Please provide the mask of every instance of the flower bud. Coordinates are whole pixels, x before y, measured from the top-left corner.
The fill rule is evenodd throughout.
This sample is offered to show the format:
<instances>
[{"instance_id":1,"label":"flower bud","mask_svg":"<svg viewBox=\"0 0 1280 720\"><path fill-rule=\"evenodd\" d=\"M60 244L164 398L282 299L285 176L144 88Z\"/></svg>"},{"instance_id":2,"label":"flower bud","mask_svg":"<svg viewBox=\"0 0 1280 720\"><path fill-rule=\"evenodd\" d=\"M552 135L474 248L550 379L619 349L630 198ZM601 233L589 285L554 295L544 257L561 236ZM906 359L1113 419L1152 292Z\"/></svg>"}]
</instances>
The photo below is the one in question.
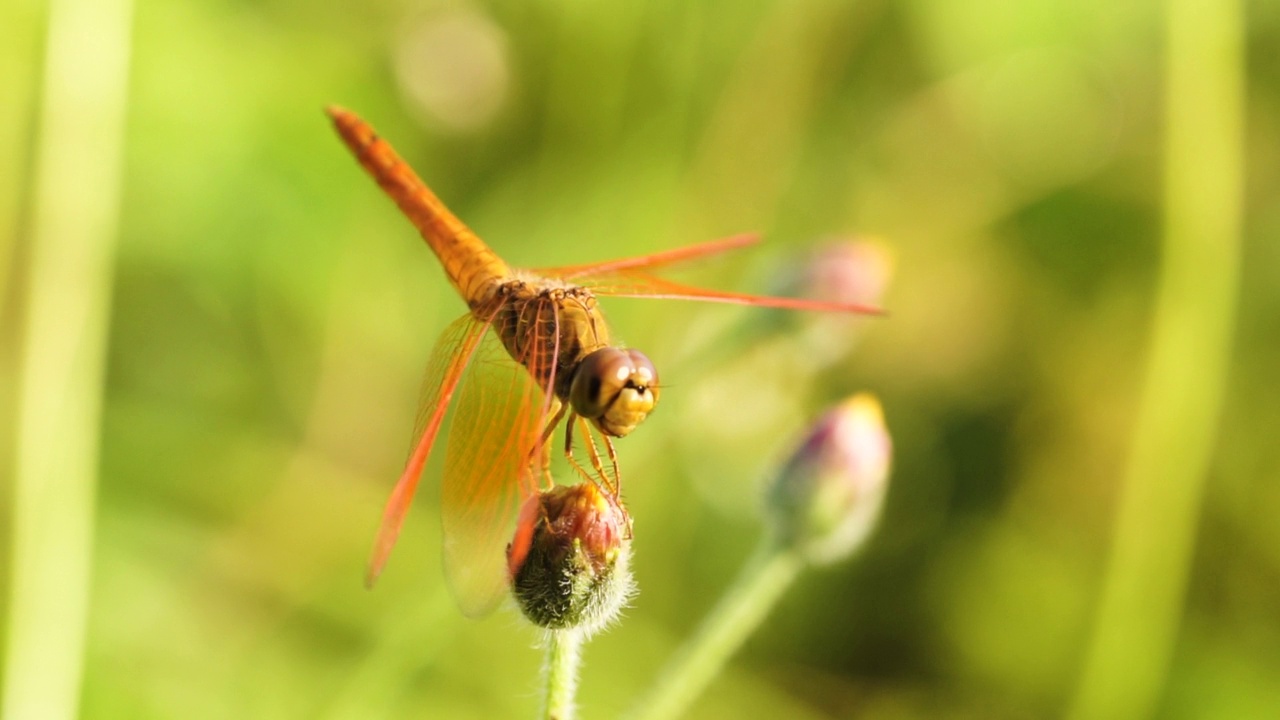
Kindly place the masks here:
<instances>
[{"instance_id":1,"label":"flower bud","mask_svg":"<svg viewBox=\"0 0 1280 720\"><path fill-rule=\"evenodd\" d=\"M879 304L893 274L893 258L889 249L875 239L835 239L818 248L804 270L803 289L806 296L829 301L875 305Z\"/></svg>"},{"instance_id":2,"label":"flower bud","mask_svg":"<svg viewBox=\"0 0 1280 720\"><path fill-rule=\"evenodd\" d=\"M607 496L592 482L572 486L557 486L528 499L522 509L515 538L507 550L513 593L524 615L537 626L558 630L576 628L593 633L615 618L635 591L629 567L631 530L631 518L621 503Z\"/></svg>"},{"instance_id":3,"label":"flower bud","mask_svg":"<svg viewBox=\"0 0 1280 720\"><path fill-rule=\"evenodd\" d=\"M889 249L878 241L858 238L833 240L819 247L811 256L803 270L798 291L804 296L824 301L879 306L893 274L893 256ZM798 332L791 342L811 372L818 372L836 365L853 351L860 340L867 325L846 314L832 313L808 313L798 318Z\"/></svg>"},{"instance_id":4,"label":"flower bud","mask_svg":"<svg viewBox=\"0 0 1280 720\"><path fill-rule=\"evenodd\" d=\"M886 491L892 450L890 437L885 427L880 402L871 394L859 393L821 417L768 490L767 511L778 543L801 554L810 562L821 563L839 560L856 550L870 534L879 516Z\"/></svg>"}]
</instances>

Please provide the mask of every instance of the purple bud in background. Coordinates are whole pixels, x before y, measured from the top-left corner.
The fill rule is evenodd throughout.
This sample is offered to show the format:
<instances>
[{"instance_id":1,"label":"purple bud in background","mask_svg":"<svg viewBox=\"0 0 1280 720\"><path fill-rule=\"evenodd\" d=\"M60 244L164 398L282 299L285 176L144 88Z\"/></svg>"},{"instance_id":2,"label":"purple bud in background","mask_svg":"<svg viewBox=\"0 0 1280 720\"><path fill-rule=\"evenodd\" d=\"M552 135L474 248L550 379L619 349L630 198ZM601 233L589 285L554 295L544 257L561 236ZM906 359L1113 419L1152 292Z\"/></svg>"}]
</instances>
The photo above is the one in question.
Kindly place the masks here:
<instances>
[{"instance_id":1,"label":"purple bud in background","mask_svg":"<svg viewBox=\"0 0 1280 720\"><path fill-rule=\"evenodd\" d=\"M893 445L884 423L881 405L873 395L860 393L843 402L819 419L767 491L767 511L779 544L801 554L810 562L823 563L839 560L854 552L869 536L880 514L887 488Z\"/></svg>"}]
</instances>

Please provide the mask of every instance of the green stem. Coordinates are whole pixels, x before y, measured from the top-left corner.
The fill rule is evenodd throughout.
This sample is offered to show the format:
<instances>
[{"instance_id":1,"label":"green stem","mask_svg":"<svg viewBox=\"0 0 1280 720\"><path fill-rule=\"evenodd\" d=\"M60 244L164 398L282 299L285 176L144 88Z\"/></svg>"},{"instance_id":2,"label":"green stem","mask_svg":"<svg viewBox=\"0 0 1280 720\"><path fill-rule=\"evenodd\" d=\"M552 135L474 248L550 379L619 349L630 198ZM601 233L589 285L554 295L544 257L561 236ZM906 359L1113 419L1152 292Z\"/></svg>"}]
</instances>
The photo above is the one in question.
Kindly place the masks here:
<instances>
[{"instance_id":1,"label":"green stem","mask_svg":"<svg viewBox=\"0 0 1280 720\"><path fill-rule=\"evenodd\" d=\"M11 587L2 715L7 720L67 720L78 716L89 604L94 506L113 258L121 182L132 10L130 0L54 0L50 6L30 231L30 267L19 386L13 499Z\"/></svg>"},{"instance_id":2,"label":"green stem","mask_svg":"<svg viewBox=\"0 0 1280 720\"><path fill-rule=\"evenodd\" d=\"M635 720L665 720L677 717L697 698L730 657L760 624L781 595L792 583L804 566L800 556L767 542L744 569L735 585L728 590L718 605L663 672L650 694L634 708L630 716Z\"/></svg>"},{"instance_id":3,"label":"green stem","mask_svg":"<svg viewBox=\"0 0 1280 720\"><path fill-rule=\"evenodd\" d=\"M572 720L575 713L575 700L581 648L586 634L576 629L549 631L546 666L547 680L547 691L544 717L548 720Z\"/></svg>"},{"instance_id":4,"label":"green stem","mask_svg":"<svg viewBox=\"0 0 1280 720\"><path fill-rule=\"evenodd\" d=\"M1070 718L1140 718L1149 716L1158 701L1176 639L1205 482L1226 382L1238 287L1243 171L1243 22L1239 0L1167 0L1164 241L1152 341L1131 452L1120 492L1114 541L1094 631Z\"/></svg>"}]
</instances>

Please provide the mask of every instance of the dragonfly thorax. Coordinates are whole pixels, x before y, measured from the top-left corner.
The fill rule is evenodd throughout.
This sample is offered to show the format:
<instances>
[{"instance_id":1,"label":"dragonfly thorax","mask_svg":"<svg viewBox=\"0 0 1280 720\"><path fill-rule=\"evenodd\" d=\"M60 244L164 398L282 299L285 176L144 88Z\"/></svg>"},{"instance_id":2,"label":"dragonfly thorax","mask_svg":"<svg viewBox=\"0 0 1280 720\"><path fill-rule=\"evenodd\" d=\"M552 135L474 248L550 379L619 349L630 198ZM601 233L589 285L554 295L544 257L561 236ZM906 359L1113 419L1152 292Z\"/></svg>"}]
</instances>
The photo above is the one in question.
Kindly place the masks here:
<instances>
[{"instance_id":1,"label":"dragonfly thorax","mask_svg":"<svg viewBox=\"0 0 1280 720\"><path fill-rule=\"evenodd\" d=\"M609 344L609 332L593 294L585 288L517 279L505 282L497 290L492 301L497 305L496 310L479 309L479 313L491 314L493 329L512 358L525 367L544 391L553 392L562 401L567 400L573 375L584 358Z\"/></svg>"},{"instance_id":2,"label":"dragonfly thorax","mask_svg":"<svg viewBox=\"0 0 1280 720\"><path fill-rule=\"evenodd\" d=\"M475 313L492 313L492 326L511 357L526 368L544 391L553 392L560 401L569 403L574 412L589 420L606 435L620 437L629 433L644 420L657 402L657 373L649 359L638 351L611 347L608 329L595 297L587 288L551 280L518 278L506 281L497 288L491 300L497 309L474 308Z\"/></svg>"}]
</instances>

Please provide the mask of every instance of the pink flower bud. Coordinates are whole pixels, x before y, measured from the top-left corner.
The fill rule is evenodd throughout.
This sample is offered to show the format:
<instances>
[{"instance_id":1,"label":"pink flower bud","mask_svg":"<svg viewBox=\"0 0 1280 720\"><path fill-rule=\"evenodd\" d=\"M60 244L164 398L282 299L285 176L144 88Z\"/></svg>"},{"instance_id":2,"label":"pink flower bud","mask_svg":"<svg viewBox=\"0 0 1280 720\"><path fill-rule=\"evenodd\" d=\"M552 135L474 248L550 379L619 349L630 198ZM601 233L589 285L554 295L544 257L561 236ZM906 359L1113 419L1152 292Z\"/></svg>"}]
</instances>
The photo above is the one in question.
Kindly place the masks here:
<instances>
[{"instance_id":1,"label":"pink flower bud","mask_svg":"<svg viewBox=\"0 0 1280 720\"><path fill-rule=\"evenodd\" d=\"M892 450L880 403L873 395L862 393L852 397L820 418L769 489L766 506L778 541L803 555L812 562L831 562L849 555L865 541L878 519L887 488Z\"/></svg>"},{"instance_id":2,"label":"pink flower bud","mask_svg":"<svg viewBox=\"0 0 1280 720\"><path fill-rule=\"evenodd\" d=\"M839 239L822 244L810 257L799 276L799 292L807 297L825 301L880 306L893 274L893 259L890 249L875 240L857 239ZM800 316L799 334L792 341L800 351L801 361L815 373L838 362L852 351L868 326L865 322L846 314L813 313Z\"/></svg>"},{"instance_id":3,"label":"pink flower bud","mask_svg":"<svg viewBox=\"0 0 1280 720\"><path fill-rule=\"evenodd\" d=\"M558 486L528 499L522 509L515 537L508 547L508 559L514 595L523 613L533 624L552 629L580 628L593 633L615 618L634 592L634 584L629 570L631 518L621 503L607 496L592 482L571 486Z\"/></svg>"},{"instance_id":4,"label":"pink flower bud","mask_svg":"<svg viewBox=\"0 0 1280 720\"><path fill-rule=\"evenodd\" d=\"M883 245L873 240L835 240L820 246L806 267L804 282L806 295L817 299L840 302L878 305L891 279L893 268L893 261L890 251Z\"/></svg>"}]
</instances>

